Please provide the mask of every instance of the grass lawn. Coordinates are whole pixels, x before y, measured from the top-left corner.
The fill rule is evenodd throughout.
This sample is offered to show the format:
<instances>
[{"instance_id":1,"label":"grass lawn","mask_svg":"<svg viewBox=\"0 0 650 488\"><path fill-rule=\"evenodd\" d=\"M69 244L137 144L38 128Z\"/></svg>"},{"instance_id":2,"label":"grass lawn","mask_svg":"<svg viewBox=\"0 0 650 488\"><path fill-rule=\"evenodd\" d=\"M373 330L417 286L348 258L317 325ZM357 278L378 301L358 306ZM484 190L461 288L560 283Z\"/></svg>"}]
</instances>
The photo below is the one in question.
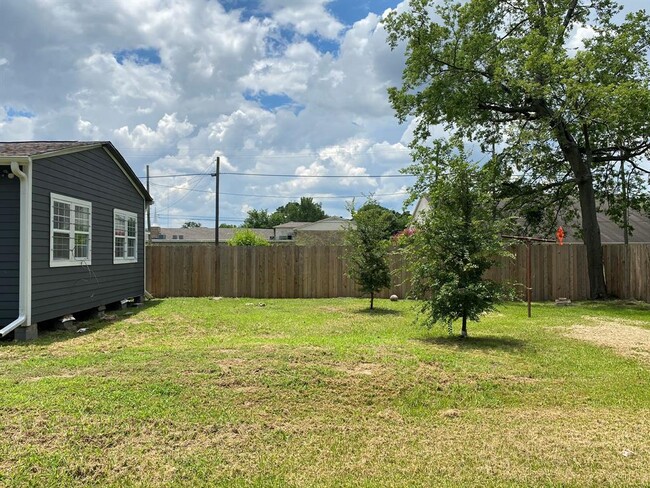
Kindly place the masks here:
<instances>
[{"instance_id":1,"label":"grass lawn","mask_svg":"<svg viewBox=\"0 0 650 488\"><path fill-rule=\"evenodd\" d=\"M111 322L91 321L85 334L51 332L30 344L0 343L0 486L419 486L650 486L650 307L606 303L558 308L552 305L534 305L533 318L527 320L525 304L509 305L469 326L470 340L450 339L442 327L429 331L413 324L413 303L378 300L379 311L367 312L368 300L264 300L265 307L250 299L172 299L153 302Z\"/></svg>"}]
</instances>

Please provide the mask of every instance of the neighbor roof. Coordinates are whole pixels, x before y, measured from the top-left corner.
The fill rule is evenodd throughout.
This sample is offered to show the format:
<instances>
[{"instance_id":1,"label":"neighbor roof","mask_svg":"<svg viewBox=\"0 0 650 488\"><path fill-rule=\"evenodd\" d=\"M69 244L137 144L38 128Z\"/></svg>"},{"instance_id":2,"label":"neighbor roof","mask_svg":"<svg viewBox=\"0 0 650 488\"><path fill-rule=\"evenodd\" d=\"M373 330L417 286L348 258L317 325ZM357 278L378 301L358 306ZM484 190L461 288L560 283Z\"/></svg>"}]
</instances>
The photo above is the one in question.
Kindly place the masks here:
<instances>
[{"instance_id":1,"label":"neighbor roof","mask_svg":"<svg viewBox=\"0 0 650 488\"><path fill-rule=\"evenodd\" d=\"M296 228L312 223L310 222L295 222L290 222L284 223L273 227L274 229L287 228Z\"/></svg>"},{"instance_id":2,"label":"neighbor roof","mask_svg":"<svg viewBox=\"0 0 650 488\"><path fill-rule=\"evenodd\" d=\"M77 152L94 148L103 147L116 160L118 164L127 174L132 183L143 196L147 202L152 203L153 199L132 169L121 154L113 145L110 141L38 141L4 142L0 142L0 157L30 157L34 159L38 159L61 154Z\"/></svg>"},{"instance_id":3,"label":"neighbor roof","mask_svg":"<svg viewBox=\"0 0 650 488\"><path fill-rule=\"evenodd\" d=\"M629 209L629 224L634 229L629 237L629 243L646 243L650 242L650 217L644 215L634 210ZM624 242L624 234L623 229L603 212L597 212L597 218L601 234L601 240L602 244L615 244ZM556 226L562 226L565 233L565 237L564 241L568 243L578 243L583 241L576 234L577 229L563 221L559 221ZM416 220L418 215L429 209L429 203L427 197L421 197L417 204L416 208L413 215ZM551 232L547 237L554 238Z\"/></svg>"},{"instance_id":4,"label":"neighbor roof","mask_svg":"<svg viewBox=\"0 0 650 488\"><path fill-rule=\"evenodd\" d=\"M350 225L355 226L353 221L339 217L333 216L314 222L306 224L297 228L295 232L314 231L334 231L345 230Z\"/></svg>"},{"instance_id":5,"label":"neighbor roof","mask_svg":"<svg viewBox=\"0 0 650 488\"><path fill-rule=\"evenodd\" d=\"M159 230L159 235L164 235L165 239L159 238L151 239L155 242L164 242L171 241L175 242L182 241L206 242L213 241L215 236L214 228L204 227L178 228L161 228ZM226 241L232 239L235 233L245 229L239 228L219 228L219 241ZM260 237L269 240L273 234L273 229L247 229L252 231ZM152 230L156 227L153 225ZM173 236L177 236L176 240Z\"/></svg>"}]
</instances>

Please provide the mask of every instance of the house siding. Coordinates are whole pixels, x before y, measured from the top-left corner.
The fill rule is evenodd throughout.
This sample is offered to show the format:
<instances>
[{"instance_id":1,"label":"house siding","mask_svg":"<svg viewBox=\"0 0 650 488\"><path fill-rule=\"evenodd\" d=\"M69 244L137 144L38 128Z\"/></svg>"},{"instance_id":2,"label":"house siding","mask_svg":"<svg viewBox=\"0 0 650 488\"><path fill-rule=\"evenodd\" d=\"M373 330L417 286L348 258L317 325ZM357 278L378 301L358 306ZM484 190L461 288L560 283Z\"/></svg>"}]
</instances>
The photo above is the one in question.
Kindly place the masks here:
<instances>
[{"instance_id":1,"label":"house siding","mask_svg":"<svg viewBox=\"0 0 650 488\"><path fill-rule=\"evenodd\" d=\"M127 298L144 295L144 200L120 168L103 149L98 148L62 156L36 160L33 167L32 285L32 322L39 322ZM91 264L80 266L50 267L50 212L51 192L87 201L92 204L91 225ZM113 216L115 208L135 213L138 217L138 263L113 264Z\"/></svg>"},{"instance_id":2,"label":"house siding","mask_svg":"<svg viewBox=\"0 0 650 488\"><path fill-rule=\"evenodd\" d=\"M19 307L19 269L20 215L20 182L18 178L8 179L10 171L8 166L0 166L0 328L7 325L17 318Z\"/></svg>"}]
</instances>

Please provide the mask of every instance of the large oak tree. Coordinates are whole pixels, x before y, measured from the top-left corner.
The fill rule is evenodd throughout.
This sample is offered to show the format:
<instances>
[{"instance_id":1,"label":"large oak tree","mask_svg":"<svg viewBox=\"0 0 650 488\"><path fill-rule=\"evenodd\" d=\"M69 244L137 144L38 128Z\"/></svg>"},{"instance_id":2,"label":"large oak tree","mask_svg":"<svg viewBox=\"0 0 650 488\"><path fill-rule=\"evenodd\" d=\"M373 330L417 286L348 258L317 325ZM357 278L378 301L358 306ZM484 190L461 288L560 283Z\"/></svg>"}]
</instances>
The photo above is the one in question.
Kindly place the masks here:
<instances>
[{"instance_id":1,"label":"large oak tree","mask_svg":"<svg viewBox=\"0 0 650 488\"><path fill-rule=\"evenodd\" d=\"M417 151L430 142L433 126L442 126L446 131L489 147L505 148L491 162L500 181L501 195L520 209L579 209L583 240L586 245L591 298L606 296L602 259L602 249L597 213L603 201L610 201L605 211L620 213L620 194L628 201L630 192L638 202L647 198L647 183L629 175L643 170L641 162L650 151L650 99L648 57L650 42L650 20L643 11L622 16L620 6L612 0L482 0L453 1L411 0L408 11L391 13L384 21L391 45L406 44L406 64L401 87L389 89L390 100L401 122L416 116L414 147Z\"/></svg>"}]
</instances>

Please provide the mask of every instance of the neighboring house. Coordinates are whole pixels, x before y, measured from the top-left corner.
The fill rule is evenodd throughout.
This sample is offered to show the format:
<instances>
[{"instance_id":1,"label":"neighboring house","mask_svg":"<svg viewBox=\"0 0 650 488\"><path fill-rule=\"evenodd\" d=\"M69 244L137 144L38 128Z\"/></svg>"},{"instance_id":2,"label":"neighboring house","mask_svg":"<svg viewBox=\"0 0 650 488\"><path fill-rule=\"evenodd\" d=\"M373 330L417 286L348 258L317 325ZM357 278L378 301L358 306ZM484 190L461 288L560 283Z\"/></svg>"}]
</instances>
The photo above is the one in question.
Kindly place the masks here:
<instances>
[{"instance_id":1,"label":"neighboring house","mask_svg":"<svg viewBox=\"0 0 650 488\"><path fill-rule=\"evenodd\" d=\"M295 230L300 227L310 224L310 222L289 222L287 223L281 224L274 227L273 228L274 233L273 238L274 241L289 241L295 239Z\"/></svg>"},{"instance_id":2,"label":"neighboring house","mask_svg":"<svg viewBox=\"0 0 650 488\"><path fill-rule=\"evenodd\" d=\"M37 337L37 323L132 298L140 301L145 291L144 217L145 209L153 200L123 157L110 142L49 142L0 142L0 290L0 335L4 336L14 330L16 339L23 340Z\"/></svg>"},{"instance_id":3,"label":"neighboring house","mask_svg":"<svg viewBox=\"0 0 650 488\"><path fill-rule=\"evenodd\" d=\"M204 227L176 228L164 228L157 226L151 226L151 239L152 243L159 244L163 243L167 244L194 243L214 243L215 237L215 229ZM236 232L242 230L241 228L219 228L219 242L226 242L232 239ZM275 232L271 229L247 229L253 231L256 235L270 241Z\"/></svg>"},{"instance_id":4,"label":"neighboring house","mask_svg":"<svg viewBox=\"0 0 650 488\"><path fill-rule=\"evenodd\" d=\"M344 232L351 226L356 225L350 220L344 219L340 217L329 217L318 221L302 225L294 230L294 240L297 245L343 245L344 237Z\"/></svg>"},{"instance_id":5,"label":"neighboring house","mask_svg":"<svg viewBox=\"0 0 650 488\"><path fill-rule=\"evenodd\" d=\"M629 210L629 224L634 229L628 240L629 243L650 243L650 218L634 210ZM624 243L624 231L620 226L609 218L606 214L599 212L597 217L601 233L601 240L602 244ZM565 223L559 221L558 226L562 226L565 233L564 242L571 243L582 243L582 239L576 236L575 230ZM416 223L421 217L422 213L429 209L429 203L426 197L421 197L417 203L413 215L413 219ZM555 238L554 234L546 237Z\"/></svg>"},{"instance_id":6,"label":"neighboring house","mask_svg":"<svg viewBox=\"0 0 650 488\"><path fill-rule=\"evenodd\" d=\"M299 245L341 245L343 242L343 232L351 223L351 221L338 217L330 217L314 222L289 222L274 227L274 235L273 239L276 241L292 241Z\"/></svg>"}]
</instances>

